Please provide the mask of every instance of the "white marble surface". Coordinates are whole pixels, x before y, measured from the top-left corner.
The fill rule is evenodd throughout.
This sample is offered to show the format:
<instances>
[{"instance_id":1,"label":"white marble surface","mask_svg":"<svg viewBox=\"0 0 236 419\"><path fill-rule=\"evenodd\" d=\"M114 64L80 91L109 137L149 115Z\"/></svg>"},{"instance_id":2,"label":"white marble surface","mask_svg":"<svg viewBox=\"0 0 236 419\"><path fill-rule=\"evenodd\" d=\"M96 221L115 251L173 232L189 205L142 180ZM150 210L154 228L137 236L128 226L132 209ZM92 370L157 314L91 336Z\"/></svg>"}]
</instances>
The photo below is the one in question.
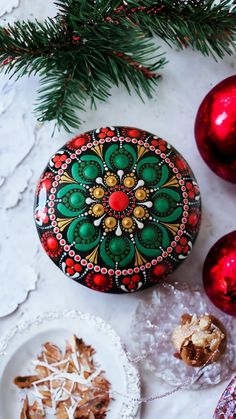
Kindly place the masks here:
<instances>
[{"instance_id":1,"label":"white marble surface","mask_svg":"<svg viewBox=\"0 0 236 419\"><path fill-rule=\"evenodd\" d=\"M53 124L45 124L41 126L35 121L32 111L38 85L38 78L22 79L17 84L0 75L0 200L1 232L0 253L1 257L0 272L1 277L0 292L0 307L5 307L0 316L15 310L17 302L23 302L13 314L0 319L0 333L4 333L22 316L31 317L46 310L73 308L90 312L102 317L111 323L129 346L129 325L139 299L146 299L152 290L130 295L107 295L93 292L68 280L49 259L40 247L32 215L32 208L36 183L50 156L68 140L68 134L62 132L51 139ZM172 277L176 279L194 283L201 283L201 268L209 247L220 237L235 228L235 212L236 186L220 179L211 172L201 159L195 144L193 132L194 119L201 100L213 85L226 77L235 74L236 56L228 57L218 63L189 50L179 52L164 45L169 63L163 72L163 78L155 97L144 104L134 95L129 96L123 88L113 90L109 102L100 104L97 111L89 111L83 116L86 120L81 127L80 132L102 126L117 125L127 125L140 127L167 139L183 154L192 167L200 185L203 203L203 219L200 233L191 255ZM152 403L142 409L142 419L189 419L190 410L192 419L211 419L220 395L227 383L223 383L213 388L197 392L183 391L170 397ZM36 17L40 19L49 14L53 16L55 12L52 1L44 0L0 0L1 25L6 20ZM163 392L168 388L152 377L142 376L146 395L151 395ZM26 288L34 290L27 297Z\"/></svg>"}]
</instances>

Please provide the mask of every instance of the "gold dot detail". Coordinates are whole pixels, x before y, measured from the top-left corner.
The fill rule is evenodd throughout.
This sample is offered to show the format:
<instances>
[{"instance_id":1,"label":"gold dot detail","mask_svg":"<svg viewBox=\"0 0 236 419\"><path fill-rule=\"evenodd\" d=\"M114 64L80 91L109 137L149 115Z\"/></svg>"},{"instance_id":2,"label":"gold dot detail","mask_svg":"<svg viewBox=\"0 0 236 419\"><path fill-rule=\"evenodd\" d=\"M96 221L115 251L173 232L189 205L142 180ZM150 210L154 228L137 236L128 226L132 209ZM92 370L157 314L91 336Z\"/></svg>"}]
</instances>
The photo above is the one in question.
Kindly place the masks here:
<instances>
[{"instance_id":1,"label":"gold dot detail","mask_svg":"<svg viewBox=\"0 0 236 419\"><path fill-rule=\"evenodd\" d=\"M125 217L122 221L122 226L127 229L129 229L133 226L133 222L131 218L129 217Z\"/></svg>"},{"instance_id":2,"label":"gold dot detail","mask_svg":"<svg viewBox=\"0 0 236 419\"><path fill-rule=\"evenodd\" d=\"M106 218L105 222L105 226L110 229L113 229L116 225L116 219L113 217L109 217L107 218Z\"/></svg>"},{"instance_id":3,"label":"gold dot detail","mask_svg":"<svg viewBox=\"0 0 236 419\"><path fill-rule=\"evenodd\" d=\"M116 185L117 184L117 180L116 177L111 175L112 176L108 176L106 179L106 182L108 186L112 186L111 187Z\"/></svg>"},{"instance_id":4,"label":"gold dot detail","mask_svg":"<svg viewBox=\"0 0 236 419\"><path fill-rule=\"evenodd\" d=\"M96 217L97 216L102 216L104 213L104 208L101 204L98 204L94 205L94 206L92 210Z\"/></svg>"},{"instance_id":5,"label":"gold dot detail","mask_svg":"<svg viewBox=\"0 0 236 419\"><path fill-rule=\"evenodd\" d=\"M137 200L143 200L145 199L147 194L146 194L145 190L141 189L137 189L136 193L135 191L135 196Z\"/></svg>"},{"instance_id":6,"label":"gold dot detail","mask_svg":"<svg viewBox=\"0 0 236 419\"><path fill-rule=\"evenodd\" d=\"M103 197L104 195L104 191L103 189L99 187L100 188L95 188L93 192L94 197L98 198L98 199Z\"/></svg>"},{"instance_id":7,"label":"gold dot detail","mask_svg":"<svg viewBox=\"0 0 236 419\"><path fill-rule=\"evenodd\" d=\"M129 176L125 178L124 181L124 185L129 188L132 188L134 186L135 182L134 178L130 176Z\"/></svg>"},{"instance_id":8,"label":"gold dot detail","mask_svg":"<svg viewBox=\"0 0 236 419\"><path fill-rule=\"evenodd\" d=\"M144 208L143 208L140 206L139 206L135 208L134 211L134 216L137 218L143 218L145 216L145 212Z\"/></svg>"}]
</instances>

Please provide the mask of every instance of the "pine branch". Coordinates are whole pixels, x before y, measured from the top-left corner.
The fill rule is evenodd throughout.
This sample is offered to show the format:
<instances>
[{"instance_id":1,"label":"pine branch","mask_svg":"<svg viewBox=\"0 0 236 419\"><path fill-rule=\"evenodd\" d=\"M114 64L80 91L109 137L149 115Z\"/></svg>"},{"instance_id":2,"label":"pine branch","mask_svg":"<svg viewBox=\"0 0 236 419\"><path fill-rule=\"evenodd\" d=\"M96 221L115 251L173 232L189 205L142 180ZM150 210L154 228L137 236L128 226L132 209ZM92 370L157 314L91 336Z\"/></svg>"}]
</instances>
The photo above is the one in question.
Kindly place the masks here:
<instances>
[{"instance_id":1,"label":"pine branch","mask_svg":"<svg viewBox=\"0 0 236 419\"><path fill-rule=\"evenodd\" d=\"M161 68L165 61L161 55L157 55L157 49L151 42L146 40L138 27L131 27L125 20L119 24L119 30L112 25L109 32L100 26L82 37L86 39L86 44L81 42L81 36L73 37L73 42L77 42L77 48L78 54L72 54L64 48L62 61L57 63L59 71L50 71L43 77L36 111L41 121L56 119L59 127L62 126L67 129L76 127L76 109L85 110L86 101L91 100L91 105L96 106L97 100L105 101L109 96L111 85L123 83L130 93L130 84L141 98L143 92L150 97L158 78L156 71ZM156 55L156 62L149 64L149 59ZM124 38L124 31L129 35L129 44ZM77 125L81 122L77 120ZM66 91L66 95L62 92Z\"/></svg>"},{"instance_id":2,"label":"pine branch","mask_svg":"<svg viewBox=\"0 0 236 419\"><path fill-rule=\"evenodd\" d=\"M170 45L176 45L181 48L189 46L205 55L210 55L223 57L225 53L230 54L235 50L236 32L236 11L235 6L232 6L232 0L226 0L220 1L218 5L214 0L190 0L186 1L182 0L161 0L157 1L149 0L137 0L117 1L97 0L96 7L100 14L100 18L109 22L118 23L120 18L126 18L138 25L147 33L150 35L156 34L164 40ZM62 13L69 15L79 13L79 6L80 0L58 0L57 3ZM86 22L92 25L94 20L89 18L89 15L85 15ZM92 9L93 0L89 6Z\"/></svg>"},{"instance_id":3,"label":"pine branch","mask_svg":"<svg viewBox=\"0 0 236 419\"><path fill-rule=\"evenodd\" d=\"M123 6L123 11L129 18L151 34L156 34L164 40L170 45L174 44L182 48L188 46L195 50L199 51L205 55L211 55L222 58L226 54L232 54L235 49L236 33L236 13L235 6L232 8L232 1L225 0L217 4L212 0L195 2L190 0L186 3L182 1L173 2L168 0L156 2L148 0L145 7L131 7ZM132 2L136 4L141 2Z\"/></svg>"},{"instance_id":4,"label":"pine branch","mask_svg":"<svg viewBox=\"0 0 236 419\"><path fill-rule=\"evenodd\" d=\"M75 128L81 123L77 116L77 111L84 111L88 100L95 106L98 100L105 101L109 96L111 86L123 84L130 94L132 87L141 98L145 95L151 97L160 78L158 72L165 64L166 60L152 41L154 33L171 45L176 45L182 48L189 46L206 55L211 54L215 57L223 57L225 53L230 54L235 49L236 27L236 11L230 0L224 0L217 4L212 0L207 1L201 0L177 1L163 0L158 1L148 0L57 0L58 14L54 19L47 19L41 23L37 21L18 22L5 28L0 28L0 59L3 71L19 78L25 75L38 74L41 81L36 111L41 121L56 119L59 128L63 127L68 130Z\"/></svg>"},{"instance_id":5,"label":"pine branch","mask_svg":"<svg viewBox=\"0 0 236 419\"><path fill-rule=\"evenodd\" d=\"M114 55L115 55L125 61L131 66L135 68L137 70L143 73L144 76L149 79L152 78L159 78L160 76L153 71L150 71L148 68L141 65L130 57L129 57L126 55L125 54L114 51Z\"/></svg>"},{"instance_id":6,"label":"pine branch","mask_svg":"<svg viewBox=\"0 0 236 419\"><path fill-rule=\"evenodd\" d=\"M41 87L38 92L39 94L38 105L36 108L36 112L39 116L39 121L57 120L58 127L63 127L68 131L68 127L75 128L82 122L77 118L76 110L83 111L86 103L86 97L83 91L78 84L78 81L74 78L70 69L64 73L52 71L47 74L41 81Z\"/></svg>"}]
</instances>

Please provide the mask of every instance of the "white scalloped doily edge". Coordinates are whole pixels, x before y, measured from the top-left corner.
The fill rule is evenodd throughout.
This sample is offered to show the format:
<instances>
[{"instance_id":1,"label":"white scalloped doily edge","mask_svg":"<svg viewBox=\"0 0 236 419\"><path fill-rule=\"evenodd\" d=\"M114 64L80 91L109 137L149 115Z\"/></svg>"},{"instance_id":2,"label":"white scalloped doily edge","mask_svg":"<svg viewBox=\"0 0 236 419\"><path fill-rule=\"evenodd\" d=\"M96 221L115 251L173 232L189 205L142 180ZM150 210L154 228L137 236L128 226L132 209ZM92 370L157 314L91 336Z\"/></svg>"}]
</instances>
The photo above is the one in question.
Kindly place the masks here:
<instances>
[{"instance_id":1,"label":"white scalloped doily edge","mask_svg":"<svg viewBox=\"0 0 236 419\"><path fill-rule=\"evenodd\" d=\"M3 0L0 3L0 17L4 16L6 14L10 13L19 6L20 2L20 0L7 0L3 1Z\"/></svg>"},{"instance_id":2,"label":"white scalloped doily edge","mask_svg":"<svg viewBox=\"0 0 236 419\"><path fill-rule=\"evenodd\" d=\"M7 266L7 272L3 273L3 277L1 279L0 307L0 318L8 315L15 311L21 303L25 301L27 297L29 292L34 290L38 279L38 275L34 269L29 266L25 266L18 275L17 269L12 265ZM14 279L15 278L12 284L14 284L14 288L11 287L11 279L14 275Z\"/></svg>"}]
</instances>

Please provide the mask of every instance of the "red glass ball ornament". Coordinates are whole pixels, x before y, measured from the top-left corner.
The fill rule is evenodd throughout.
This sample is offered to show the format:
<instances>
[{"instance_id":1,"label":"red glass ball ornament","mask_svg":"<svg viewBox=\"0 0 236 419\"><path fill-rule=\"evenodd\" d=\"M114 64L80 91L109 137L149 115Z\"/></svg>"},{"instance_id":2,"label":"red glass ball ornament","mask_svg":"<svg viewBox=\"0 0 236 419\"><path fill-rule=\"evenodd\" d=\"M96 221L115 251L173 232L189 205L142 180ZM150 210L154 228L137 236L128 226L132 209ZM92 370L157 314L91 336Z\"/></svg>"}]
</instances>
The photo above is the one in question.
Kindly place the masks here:
<instances>
[{"instance_id":1,"label":"red glass ball ornament","mask_svg":"<svg viewBox=\"0 0 236 419\"><path fill-rule=\"evenodd\" d=\"M213 419L231 419L235 418L236 404L236 376L234 376L234 377L225 390L221 396L214 414Z\"/></svg>"},{"instance_id":2,"label":"red glass ball ornament","mask_svg":"<svg viewBox=\"0 0 236 419\"><path fill-rule=\"evenodd\" d=\"M206 96L200 106L198 111L195 123L195 137L198 148L202 157L209 167L214 172L219 176L224 179L231 182L236 183L236 76L232 76L224 80L215 86Z\"/></svg>"},{"instance_id":3,"label":"red glass ball ornament","mask_svg":"<svg viewBox=\"0 0 236 419\"><path fill-rule=\"evenodd\" d=\"M227 313L236 316L236 231L234 231L224 236L218 241L214 245L210 250L205 261L203 269L203 281L206 293L211 300L218 308Z\"/></svg>"}]
</instances>

